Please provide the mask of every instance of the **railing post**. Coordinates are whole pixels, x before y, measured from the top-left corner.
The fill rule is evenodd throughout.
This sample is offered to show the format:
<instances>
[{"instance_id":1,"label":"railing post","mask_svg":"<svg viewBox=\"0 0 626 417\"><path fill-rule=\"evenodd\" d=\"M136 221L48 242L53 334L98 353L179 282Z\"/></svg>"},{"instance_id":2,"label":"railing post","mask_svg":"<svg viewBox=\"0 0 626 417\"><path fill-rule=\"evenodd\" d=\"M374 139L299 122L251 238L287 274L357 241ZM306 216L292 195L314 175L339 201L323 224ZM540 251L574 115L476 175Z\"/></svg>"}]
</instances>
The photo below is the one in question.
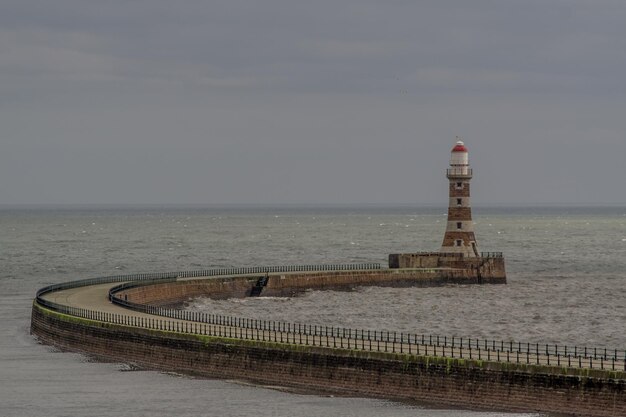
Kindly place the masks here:
<instances>
[{"instance_id":1,"label":"railing post","mask_svg":"<svg viewBox=\"0 0 626 417\"><path fill-rule=\"evenodd\" d=\"M539 363L539 355L538 342L536 345L536 349L537 363Z\"/></svg>"}]
</instances>

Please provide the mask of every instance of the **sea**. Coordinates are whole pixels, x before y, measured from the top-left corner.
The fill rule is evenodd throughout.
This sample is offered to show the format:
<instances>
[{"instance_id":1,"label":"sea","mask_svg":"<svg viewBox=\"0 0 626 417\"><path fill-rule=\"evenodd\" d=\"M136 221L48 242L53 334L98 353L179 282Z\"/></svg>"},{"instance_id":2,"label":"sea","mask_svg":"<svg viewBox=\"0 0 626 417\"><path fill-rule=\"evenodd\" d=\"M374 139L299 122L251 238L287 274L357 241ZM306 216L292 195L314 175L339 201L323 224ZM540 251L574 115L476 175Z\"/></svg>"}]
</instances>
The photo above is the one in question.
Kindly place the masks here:
<instances>
[{"instance_id":1,"label":"sea","mask_svg":"<svg viewBox=\"0 0 626 417\"><path fill-rule=\"evenodd\" d=\"M384 266L390 253L439 250L446 224L446 207L327 206L211 206L72 206L66 207L0 206L0 412L0 416L319 416L351 416L482 417L538 415L459 410L365 398L349 398L300 393L237 381L214 380L138 369L131 364L98 362L88 356L66 352L40 343L29 332L31 304L37 289L50 284L107 275L254 266L380 262ZM479 250L504 252L508 279L507 285L453 285L431 288L392 288L364 287L349 291L310 291L293 298L266 297L224 300L189 299L184 308L230 315L362 329L398 331L432 335L626 349L626 207L473 207L473 215Z\"/></svg>"}]
</instances>

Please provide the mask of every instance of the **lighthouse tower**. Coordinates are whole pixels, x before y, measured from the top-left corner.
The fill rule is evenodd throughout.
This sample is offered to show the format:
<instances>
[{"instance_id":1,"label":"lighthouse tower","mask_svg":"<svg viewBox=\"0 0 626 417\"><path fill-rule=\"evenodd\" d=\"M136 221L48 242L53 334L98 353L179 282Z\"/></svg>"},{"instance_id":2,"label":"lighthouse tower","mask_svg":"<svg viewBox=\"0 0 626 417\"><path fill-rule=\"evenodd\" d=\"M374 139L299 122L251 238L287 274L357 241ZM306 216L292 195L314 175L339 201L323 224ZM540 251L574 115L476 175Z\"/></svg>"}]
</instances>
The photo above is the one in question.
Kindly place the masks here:
<instances>
[{"instance_id":1,"label":"lighthouse tower","mask_svg":"<svg viewBox=\"0 0 626 417\"><path fill-rule=\"evenodd\" d=\"M470 202L470 181L472 177L472 170L469 165L469 160L468 149L462 141L458 140L451 151L450 166L447 170L447 177L449 180L449 203L447 225L440 253L448 253L461 254L466 257L479 257L473 226Z\"/></svg>"}]
</instances>

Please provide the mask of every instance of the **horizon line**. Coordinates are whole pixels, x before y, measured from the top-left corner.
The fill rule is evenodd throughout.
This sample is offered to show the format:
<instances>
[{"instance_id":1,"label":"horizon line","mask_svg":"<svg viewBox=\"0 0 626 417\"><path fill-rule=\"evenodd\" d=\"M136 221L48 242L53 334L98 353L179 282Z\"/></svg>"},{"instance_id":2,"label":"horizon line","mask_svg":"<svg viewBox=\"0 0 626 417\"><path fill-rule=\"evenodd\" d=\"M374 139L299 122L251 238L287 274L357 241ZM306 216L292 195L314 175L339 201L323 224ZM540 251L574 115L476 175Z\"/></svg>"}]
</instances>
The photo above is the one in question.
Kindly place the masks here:
<instances>
[{"instance_id":1,"label":"horizon line","mask_svg":"<svg viewBox=\"0 0 626 417\"><path fill-rule=\"evenodd\" d=\"M409 207L420 208L447 208L447 202L434 203L399 202L371 203L364 202L358 203L299 203L294 203L0 203L0 208L5 209L34 208L155 208L159 207L174 208L405 208ZM472 205L473 208L603 208L626 207L626 202L603 202L597 203L575 202L539 202L527 203L488 202Z\"/></svg>"}]
</instances>

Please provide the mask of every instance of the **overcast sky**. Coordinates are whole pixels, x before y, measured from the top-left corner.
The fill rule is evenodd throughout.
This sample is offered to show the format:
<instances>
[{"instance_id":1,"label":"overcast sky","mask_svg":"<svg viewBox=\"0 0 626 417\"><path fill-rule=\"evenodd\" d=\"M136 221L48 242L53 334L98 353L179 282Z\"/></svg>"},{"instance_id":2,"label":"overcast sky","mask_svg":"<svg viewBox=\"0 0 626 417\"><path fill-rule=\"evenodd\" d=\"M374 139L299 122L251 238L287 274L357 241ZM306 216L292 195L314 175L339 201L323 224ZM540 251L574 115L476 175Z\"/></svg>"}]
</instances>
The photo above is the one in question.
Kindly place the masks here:
<instances>
[{"instance_id":1,"label":"overcast sky","mask_svg":"<svg viewBox=\"0 0 626 417\"><path fill-rule=\"evenodd\" d=\"M487 0L380 1L352 0L278 1L143 0L107 1L68 0L1 0L0 5L0 204L348 204L371 203L447 204L445 169L457 134L467 143L474 172L473 204L587 204L626 203L626 2L622 0Z\"/></svg>"}]
</instances>

